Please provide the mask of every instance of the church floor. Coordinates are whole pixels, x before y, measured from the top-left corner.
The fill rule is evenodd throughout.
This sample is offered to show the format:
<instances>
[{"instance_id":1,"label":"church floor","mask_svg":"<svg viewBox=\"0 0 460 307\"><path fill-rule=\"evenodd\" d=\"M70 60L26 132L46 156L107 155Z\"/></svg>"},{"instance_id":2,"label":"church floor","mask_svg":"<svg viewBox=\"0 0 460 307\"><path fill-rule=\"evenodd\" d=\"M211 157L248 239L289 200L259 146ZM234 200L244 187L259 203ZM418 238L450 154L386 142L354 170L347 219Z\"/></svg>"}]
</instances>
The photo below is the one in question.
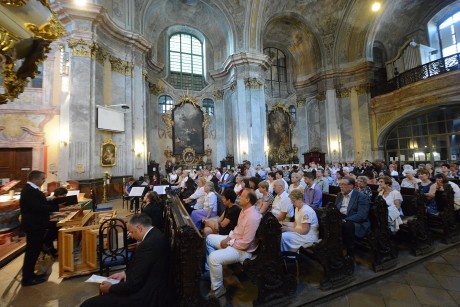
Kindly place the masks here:
<instances>
[{"instance_id":1,"label":"church floor","mask_svg":"<svg viewBox=\"0 0 460 307\"><path fill-rule=\"evenodd\" d=\"M367 255L363 253L356 256L357 265L355 271L356 280L345 288L332 291L322 291L318 289L321 273L318 265L315 261L301 263L300 274L297 290L294 297L287 298L281 302L276 302L276 306L358 306L370 306L374 307L385 306L460 306L460 245L452 246L437 243L435 252L431 255L422 259L411 256L407 250L400 250L398 266L391 272L381 272L376 274L371 270ZM83 283L90 276L83 276L66 279L58 278L58 263L54 262L47 282L34 286L22 288L20 282L21 278L20 272L24 255L21 255L0 269L0 306L36 307L77 306L87 298L98 294L98 288L97 284ZM252 306L251 301L255 298L256 288L248 280L235 278L227 269L225 275L225 283L228 290L226 296L220 299L221 306ZM130 213L121 208L121 200L109 202L119 212L118 216L125 216ZM207 292L209 283L202 281L202 291Z\"/></svg>"}]
</instances>

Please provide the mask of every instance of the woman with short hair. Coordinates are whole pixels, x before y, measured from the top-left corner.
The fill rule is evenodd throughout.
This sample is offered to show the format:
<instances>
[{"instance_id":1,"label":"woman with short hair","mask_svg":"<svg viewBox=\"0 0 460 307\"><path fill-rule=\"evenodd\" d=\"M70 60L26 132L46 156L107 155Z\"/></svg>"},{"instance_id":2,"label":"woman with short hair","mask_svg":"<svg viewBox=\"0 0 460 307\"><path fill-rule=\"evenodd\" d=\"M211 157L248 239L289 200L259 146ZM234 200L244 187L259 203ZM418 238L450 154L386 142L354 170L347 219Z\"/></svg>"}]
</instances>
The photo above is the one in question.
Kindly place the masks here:
<instances>
[{"instance_id":1,"label":"woman with short hair","mask_svg":"<svg viewBox=\"0 0 460 307\"><path fill-rule=\"evenodd\" d=\"M369 201L373 200L372 199L372 191L368 185L367 185L369 180L367 176L358 176L356 181L357 183L357 190L365 195L369 198Z\"/></svg>"},{"instance_id":2,"label":"woman with short hair","mask_svg":"<svg viewBox=\"0 0 460 307\"><path fill-rule=\"evenodd\" d=\"M258 190L262 195L262 197L258 199L257 203L256 204L256 208L262 215L266 213L271 211L272 206L274 199L273 195L268 191L269 187L269 183L266 181L260 181L258 185Z\"/></svg>"},{"instance_id":3,"label":"woman with short hair","mask_svg":"<svg viewBox=\"0 0 460 307\"><path fill-rule=\"evenodd\" d=\"M241 209L239 206L235 205L236 194L232 189L228 188L223 191L222 196L222 201L226 208L220 217L214 218L205 219L204 222L205 227L203 231L206 237L210 234L229 235L230 231L234 229L237 223Z\"/></svg>"},{"instance_id":4,"label":"woman with short hair","mask_svg":"<svg viewBox=\"0 0 460 307\"><path fill-rule=\"evenodd\" d=\"M318 229L319 225L317 216L314 209L304 203L302 191L295 189L288 195L295 208L295 222L284 222L282 228L281 251L286 251L297 252L299 248L306 244L318 241L319 233Z\"/></svg>"},{"instance_id":5,"label":"woman with short hair","mask_svg":"<svg viewBox=\"0 0 460 307\"><path fill-rule=\"evenodd\" d=\"M422 181L414 176L415 172L412 170L408 170L410 171L406 171L405 176L406 178L403 179L401 183L401 187L408 188L413 188L417 190L418 188L418 183Z\"/></svg>"}]
</instances>

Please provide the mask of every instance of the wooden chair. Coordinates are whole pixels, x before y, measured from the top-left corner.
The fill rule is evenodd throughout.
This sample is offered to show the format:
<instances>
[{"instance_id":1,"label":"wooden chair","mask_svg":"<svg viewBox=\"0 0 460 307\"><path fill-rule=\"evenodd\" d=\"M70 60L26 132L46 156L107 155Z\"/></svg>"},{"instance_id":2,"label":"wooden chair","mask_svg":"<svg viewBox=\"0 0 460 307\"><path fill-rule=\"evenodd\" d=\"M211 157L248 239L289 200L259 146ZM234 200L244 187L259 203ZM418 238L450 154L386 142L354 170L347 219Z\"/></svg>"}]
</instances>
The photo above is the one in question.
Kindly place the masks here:
<instances>
[{"instance_id":1,"label":"wooden chair","mask_svg":"<svg viewBox=\"0 0 460 307\"><path fill-rule=\"evenodd\" d=\"M100 275L103 275L104 271L108 276L111 267L124 265L126 267L133 252L128 252L127 235L127 227L124 221L120 219L114 218L106 221L101 224L99 230L99 243L98 256L100 268Z\"/></svg>"},{"instance_id":2,"label":"wooden chair","mask_svg":"<svg viewBox=\"0 0 460 307\"><path fill-rule=\"evenodd\" d=\"M50 194L55 191L59 186L60 188L60 183L55 181L48 183L47 186L47 190L49 194Z\"/></svg>"},{"instance_id":3,"label":"wooden chair","mask_svg":"<svg viewBox=\"0 0 460 307\"><path fill-rule=\"evenodd\" d=\"M74 190L79 190L79 181L74 180L71 180L67 181L69 188L69 189Z\"/></svg>"}]
</instances>

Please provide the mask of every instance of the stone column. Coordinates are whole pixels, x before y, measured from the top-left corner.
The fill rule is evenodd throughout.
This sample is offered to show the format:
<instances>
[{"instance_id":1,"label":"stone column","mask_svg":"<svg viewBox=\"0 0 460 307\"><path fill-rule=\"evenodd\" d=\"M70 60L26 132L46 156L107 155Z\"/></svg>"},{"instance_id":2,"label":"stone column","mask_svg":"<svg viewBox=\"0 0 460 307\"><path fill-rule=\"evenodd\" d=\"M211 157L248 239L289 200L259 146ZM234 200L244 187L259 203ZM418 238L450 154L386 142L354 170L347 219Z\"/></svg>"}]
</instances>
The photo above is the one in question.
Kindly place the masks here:
<instances>
[{"instance_id":1,"label":"stone column","mask_svg":"<svg viewBox=\"0 0 460 307\"><path fill-rule=\"evenodd\" d=\"M216 150L215 154L216 158L216 162L215 166L220 167L220 161L226 157L227 153L226 142L227 144L227 129L229 128L226 110L224 103L224 90L216 90L213 95L214 97L214 110L215 108L214 116L216 131L215 138L217 141L215 142L216 146Z\"/></svg>"},{"instance_id":2,"label":"stone column","mask_svg":"<svg viewBox=\"0 0 460 307\"><path fill-rule=\"evenodd\" d=\"M337 97L335 88L326 90L325 110L326 118L327 145L327 153L333 162L342 160L342 148L340 131L339 126L339 120L337 104Z\"/></svg>"}]
</instances>

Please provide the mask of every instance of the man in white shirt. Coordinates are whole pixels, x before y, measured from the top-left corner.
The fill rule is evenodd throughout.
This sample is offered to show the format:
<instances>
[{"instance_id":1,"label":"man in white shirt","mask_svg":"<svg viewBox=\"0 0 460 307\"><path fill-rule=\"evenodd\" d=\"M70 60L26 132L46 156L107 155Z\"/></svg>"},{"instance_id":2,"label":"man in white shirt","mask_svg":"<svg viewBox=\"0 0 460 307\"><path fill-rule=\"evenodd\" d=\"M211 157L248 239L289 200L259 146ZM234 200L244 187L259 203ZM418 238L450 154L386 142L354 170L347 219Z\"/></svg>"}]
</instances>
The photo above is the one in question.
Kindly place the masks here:
<instances>
[{"instance_id":1,"label":"man in white shirt","mask_svg":"<svg viewBox=\"0 0 460 307\"><path fill-rule=\"evenodd\" d=\"M289 222L294 215L294 208L289 198L289 196L285 189L284 183L282 179L274 180L274 186L273 184L274 191L277 195L274 200L272 206L272 211L273 215L277 218L280 223L285 222Z\"/></svg>"},{"instance_id":2,"label":"man in white shirt","mask_svg":"<svg viewBox=\"0 0 460 307\"><path fill-rule=\"evenodd\" d=\"M245 176L243 177L248 178L254 177L256 176L256 172L255 168L251 166L251 162L249 161L245 161L244 166L245 164Z\"/></svg>"}]
</instances>

